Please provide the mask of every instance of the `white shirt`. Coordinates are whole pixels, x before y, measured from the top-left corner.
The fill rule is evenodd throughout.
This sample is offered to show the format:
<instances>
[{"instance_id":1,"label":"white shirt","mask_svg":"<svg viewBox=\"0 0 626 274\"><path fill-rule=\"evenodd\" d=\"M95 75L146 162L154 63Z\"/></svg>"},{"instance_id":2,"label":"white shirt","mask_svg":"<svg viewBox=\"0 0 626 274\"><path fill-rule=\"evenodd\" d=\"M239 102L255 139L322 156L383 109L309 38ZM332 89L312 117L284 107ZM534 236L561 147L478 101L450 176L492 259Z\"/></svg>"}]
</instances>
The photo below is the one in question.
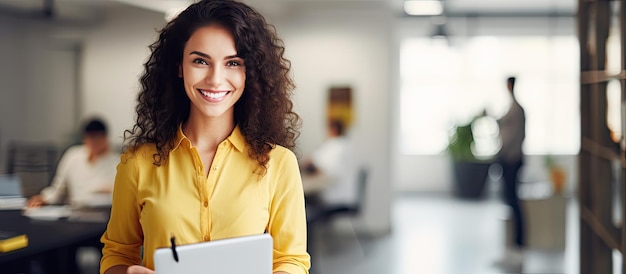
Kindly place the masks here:
<instances>
[{"instance_id":1,"label":"white shirt","mask_svg":"<svg viewBox=\"0 0 626 274\"><path fill-rule=\"evenodd\" d=\"M515 99L513 98L509 111L502 117L498 121L502 145L499 155L502 160L513 163L522 159L522 147L525 137L525 113L523 109Z\"/></svg>"},{"instance_id":2,"label":"white shirt","mask_svg":"<svg viewBox=\"0 0 626 274\"><path fill-rule=\"evenodd\" d=\"M346 137L337 137L326 140L318 149L313 152L311 159L313 163L329 180L328 184L321 193L321 197L327 204L355 204L358 195L357 184L357 173L352 147L349 141Z\"/></svg>"},{"instance_id":3,"label":"white shirt","mask_svg":"<svg viewBox=\"0 0 626 274\"><path fill-rule=\"evenodd\" d=\"M41 194L45 202L49 204L59 204L66 193L71 206L76 207L83 207L104 206L111 205L112 193L97 193L107 189L112 190L116 173L116 168L119 161L119 154L111 152L109 152L99 157L91 164L88 160L88 153L87 148L83 145L78 145L70 148L65 152L60 161L55 176L52 181L51 185L42 190Z\"/></svg>"}]
</instances>

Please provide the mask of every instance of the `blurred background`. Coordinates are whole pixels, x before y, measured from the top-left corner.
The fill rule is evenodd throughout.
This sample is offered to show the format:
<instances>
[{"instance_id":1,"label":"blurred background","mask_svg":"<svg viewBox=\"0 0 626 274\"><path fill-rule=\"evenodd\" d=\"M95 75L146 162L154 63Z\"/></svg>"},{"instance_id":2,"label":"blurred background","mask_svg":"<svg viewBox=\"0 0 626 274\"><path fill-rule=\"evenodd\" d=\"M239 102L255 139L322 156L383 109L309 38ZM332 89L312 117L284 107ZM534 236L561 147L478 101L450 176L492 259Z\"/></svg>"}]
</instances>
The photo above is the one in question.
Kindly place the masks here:
<instances>
[{"instance_id":1,"label":"blurred background","mask_svg":"<svg viewBox=\"0 0 626 274\"><path fill-rule=\"evenodd\" d=\"M516 97L526 112L525 164L520 174L520 195L527 212L529 249L525 256L523 273L580 273L586 256L580 256L581 231L588 228L581 216L578 196L581 138L581 74L585 69L601 71L603 75L618 75L601 81L606 84L599 116L615 145L601 148L610 150L612 171L604 177L616 196L605 197L615 208L609 212L618 224L621 216L621 142L623 125L623 31L619 24L621 1L581 1L585 14L594 14L593 2L604 2L612 10L604 15L609 23L599 26L607 32L605 66L583 68L579 27L600 17L580 17L578 0L530 0L518 1L476 0L408 1L396 0L246 0L268 18L284 41L296 86L294 97L295 109L303 120L297 156L309 155L326 137L329 92L337 87L351 90L349 135L356 149L356 159L369 170L362 207L357 215L342 216L315 227L314 272L320 273L504 273L492 265L507 247L509 214L500 196L500 168L491 164L499 147L493 122L507 111L506 76L517 76ZM97 115L107 120L112 142L121 149L123 131L133 125L138 79L158 30L190 2L181 0L0 0L0 173L9 172L9 153L14 142L44 144L55 149L57 158L66 147L79 141L78 125L86 117ZM454 160L447 148L456 125L465 125L484 113L482 122L473 123L475 156L488 166L481 180L467 193L454 176ZM614 241L607 268L623 274L620 248L624 239L617 225L607 231ZM590 30L592 38L601 33L598 28Z\"/></svg>"}]
</instances>

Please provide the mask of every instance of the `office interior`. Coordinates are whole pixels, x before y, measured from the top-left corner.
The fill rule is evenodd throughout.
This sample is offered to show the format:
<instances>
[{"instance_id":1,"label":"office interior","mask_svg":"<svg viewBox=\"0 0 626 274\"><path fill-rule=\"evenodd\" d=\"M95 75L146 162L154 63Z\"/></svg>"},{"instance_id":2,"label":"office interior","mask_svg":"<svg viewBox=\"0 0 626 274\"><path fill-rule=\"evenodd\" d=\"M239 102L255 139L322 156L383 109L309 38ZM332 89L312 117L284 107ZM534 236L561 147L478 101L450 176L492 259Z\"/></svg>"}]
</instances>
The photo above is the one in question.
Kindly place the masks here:
<instances>
[{"instance_id":1,"label":"office interior","mask_svg":"<svg viewBox=\"0 0 626 274\"><path fill-rule=\"evenodd\" d=\"M456 196L452 161L446 150L452 126L466 123L484 111L495 117L502 115L507 104L505 78L511 75L518 76L517 95L527 114L527 133L524 148L525 158L520 195L526 200L545 200L555 195L547 158L563 169L565 182L555 214L539 222L558 221L553 226L537 226L536 235L556 232L526 253L523 273L590 273L580 267L595 258L581 256L580 232L588 226L581 218L579 202L579 156L584 145L581 136L581 56L579 37L579 6L603 1L547 0L519 1L474 0L418 1L439 3L441 10L432 14L409 15L404 8L410 0L247 0L273 24L284 43L296 85L293 98L296 110L303 120L297 154L304 157L325 139L325 112L328 89L339 86L353 89L354 122L349 130L360 163L369 169L364 205L359 215L338 218L332 224L316 228L314 267L320 273L504 273L492 265L507 245L508 212L499 196L500 182L498 167L490 167L481 199L467 199ZM12 141L50 144L60 151L77 141L77 127L85 117L97 115L108 121L111 140L121 150L124 130L132 127L138 79L157 31L189 1L123 0L0 0L0 169L0 173L7 173L9 148ZM606 53L606 74L619 76L607 81L605 120L618 152L623 128L624 30L619 27L621 1L606 1L611 8ZM606 183L614 185L615 210L610 213L621 217L621 161L613 161L612 178ZM623 273L620 237L617 246L610 247L610 259L598 259L615 273ZM497 152L497 143L486 144L481 153L487 158ZM486 139L493 137L492 123L485 122L484 129ZM549 212L554 205L549 203L535 210ZM98 261L85 255L86 264ZM621 235L617 227L610 235Z\"/></svg>"}]
</instances>

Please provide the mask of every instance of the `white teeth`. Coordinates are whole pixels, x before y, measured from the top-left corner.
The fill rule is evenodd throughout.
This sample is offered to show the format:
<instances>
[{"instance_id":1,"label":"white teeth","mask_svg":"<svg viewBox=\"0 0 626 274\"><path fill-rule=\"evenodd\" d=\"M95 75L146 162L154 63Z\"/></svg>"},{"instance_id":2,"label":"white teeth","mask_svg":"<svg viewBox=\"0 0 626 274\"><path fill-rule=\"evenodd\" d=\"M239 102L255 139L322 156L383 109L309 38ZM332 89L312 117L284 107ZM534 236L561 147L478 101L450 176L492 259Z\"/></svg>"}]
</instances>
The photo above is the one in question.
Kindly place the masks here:
<instances>
[{"instance_id":1,"label":"white teeth","mask_svg":"<svg viewBox=\"0 0 626 274\"><path fill-rule=\"evenodd\" d=\"M221 92L216 93L206 92L202 90L199 90L200 92L203 96L208 97L212 99L218 99L225 96L228 92L227 91Z\"/></svg>"}]
</instances>

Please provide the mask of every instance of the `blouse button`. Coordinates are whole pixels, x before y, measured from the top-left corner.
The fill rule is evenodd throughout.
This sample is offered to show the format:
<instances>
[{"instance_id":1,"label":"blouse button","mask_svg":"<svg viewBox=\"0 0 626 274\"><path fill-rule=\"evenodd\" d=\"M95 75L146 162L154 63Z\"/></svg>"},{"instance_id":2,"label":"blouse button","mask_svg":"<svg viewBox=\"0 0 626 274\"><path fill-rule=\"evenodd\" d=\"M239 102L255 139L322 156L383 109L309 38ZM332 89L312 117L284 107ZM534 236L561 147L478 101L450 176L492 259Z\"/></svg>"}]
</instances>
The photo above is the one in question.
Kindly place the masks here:
<instances>
[{"instance_id":1,"label":"blouse button","mask_svg":"<svg viewBox=\"0 0 626 274\"><path fill-rule=\"evenodd\" d=\"M212 169L217 170L220 168L218 166L213 166L215 167Z\"/></svg>"},{"instance_id":2,"label":"blouse button","mask_svg":"<svg viewBox=\"0 0 626 274\"><path fill-rule=\"evenodd\" d=\"M204 235L203 237L204 241L208 241L209 239L208 235Z\"/></svg>"},{"instance_id":3,"label":"blouse button","mask_svg":"<svg viewBox=\"0 0 626 274\"><path fill-rule=\"evenodd\" d=\"M203 204L204 207L208 207L208 201L204 201Z\"/></svg>"}]
</instances>

